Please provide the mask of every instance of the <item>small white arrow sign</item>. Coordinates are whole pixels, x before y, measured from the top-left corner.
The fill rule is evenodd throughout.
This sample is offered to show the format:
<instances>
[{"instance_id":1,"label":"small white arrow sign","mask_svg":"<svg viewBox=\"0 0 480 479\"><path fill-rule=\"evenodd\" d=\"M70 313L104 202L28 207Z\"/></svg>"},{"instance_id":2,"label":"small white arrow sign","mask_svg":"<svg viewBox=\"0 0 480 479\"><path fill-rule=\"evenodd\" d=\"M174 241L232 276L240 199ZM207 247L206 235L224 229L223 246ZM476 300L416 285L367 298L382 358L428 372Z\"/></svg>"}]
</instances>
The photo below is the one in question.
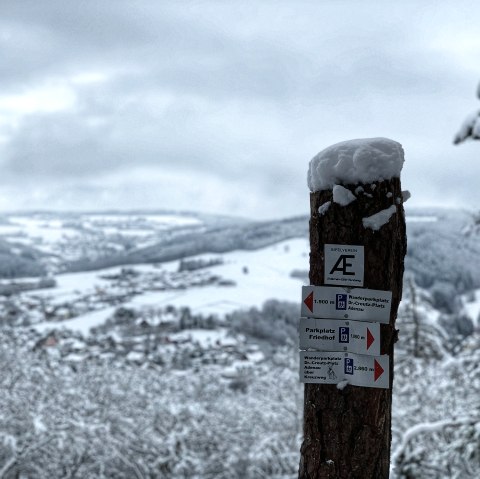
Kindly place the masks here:
<instances>
[{"instance_id":1,"label":"small white arrow sign","mask_svg":"<svg viewBox=\"0 0 480 479\"><path fill-rule=\"evenodd\" d=\"M316 286L303 286L302 290L301 317L332 318L369 321L389 324L392 295L391 291L386 291L358 288L348 289L340 287Z\"/></svg>"},{"instance_id":2,"label":"small white arrow sign","mask_svg":"<svg viewBox=\"0 0 480 479\"><path fill-rule=\"evenodd\" d=\"M300 381L304 383L329 384L337 384L343 381L348 381L348 384L357 386L389 389L389 355L375 356L369 356L350 353L332 352L320 352L300 351Z\"/></svg>"},{"instance_id":3,"label":"small white arrow sign","mask_svg":"<svg viewBox=\"0 0 480 479\"><path fill-rule=\"evenodd\" d=\"M300 318L299 329L299 345L300 349L313 349L325 351L339 351L376 356L380 354L380 324L367 322L333 319Z\"/></svg>"}]
</instances>

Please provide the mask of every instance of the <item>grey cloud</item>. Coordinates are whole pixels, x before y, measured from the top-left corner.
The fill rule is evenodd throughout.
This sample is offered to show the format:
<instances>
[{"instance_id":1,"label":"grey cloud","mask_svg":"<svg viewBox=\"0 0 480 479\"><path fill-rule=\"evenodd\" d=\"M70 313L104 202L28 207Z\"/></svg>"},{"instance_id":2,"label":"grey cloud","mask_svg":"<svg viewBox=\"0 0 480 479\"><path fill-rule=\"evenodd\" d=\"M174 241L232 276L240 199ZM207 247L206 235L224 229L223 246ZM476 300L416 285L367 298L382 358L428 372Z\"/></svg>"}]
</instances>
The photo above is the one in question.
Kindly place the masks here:
<instances>
[{"instance_id":1,"label":"grey cloud","mask_svg":"<svg viewBox=\"0 0 480 479\"><path fill-rule=\"evenodd\" d=\"M117 104L114 99L107 102L94 99L92 103L86 99L80 109L74 111L29 115L12 134L2 153L4 172L19 178L27 174L34 174L42 177L63 178L94 177L100 174L115 172L130 167L145 165L160 167L174 167L181 170L214 170L217 175L231 178L248 176L252 173L248 166L255 167L257 154L267 157L268 148L251 144L239 148L238 126L225 124L222 131L210 132L209 127L203 125L203 112L187 105L178 107L174 105L162 113L149 112L144 109L145 105L132 100L125 105ZM258 170L261 174L262 165L258 164Z\"/></svg>"},{"instance_id":2,"label":"grey cloud","mask_svg":"<svg viewBox=\"0 0 480 479\"><path fill-rule=\"evenodd\" d=\"M246 35L230 32L227 24L222 25L222 15L226 22L234 20L235 9L229 10L206 4L205 9L212 14L212 22L196 14L200 11L188 8L189 3L177 7L161 2L115 2L115 9L110 2L72 2L67 5L60 1L36 2L18 2L10 1L3 8L1 23L13 25L11 40L5 44L5 51L10 52L8 66L4 66L2 78L22 80L42 73L48 75L83 66L122 65L147 72L143 80L158 81L177 90L201 92L210 95L226 95L269 98L276 101L318 93L318 87L326 94L336 94L348 75L353 83L358 72L364 70L367 62L371 64L371 79L381 78L379 71L411 40L393 32L389 26L368 32L352 30L343 31L332 38L325 37L322 29L308 33L307 38L311 43L307 52L304 43L290 42L267 28L261 33ZM298 13L296 9L280 4L277 8L293 15ZM313 15L321 14L322 8L310 9ZM246 3L245 10L254 12L253 5ZM396 75L391 75L389 83L394 87ZM363 85L368 88L368 81L356 86L357 91ZM16 36L25 38L25 42L18 42ZM300 29L293 34L307 35ZM136 79L141 85L142 75Z\"/></svg>"},{"instance_id":3,"label":"grey cloud","mask_svg":"<svg viewBox=\"0 0 480 479\"><path fill-rule=\"evenodd\" d=\"M325 8L303 4L301 9L284 4L265 3L261 8L248 3L241 7L233 2L231 8L221 8L215 3L186 2L182 5L148 1L140 2L111 2L72 2L67 5L59 0L41 1L5 2L0 22L10 25L26 41L17 43L14 32L7 46L8 61L0 67L0 86L11 89L46 76L64 75L81 69L110 68L123 70L121 75L108 84L109 90L100 90L104 104L121 102L122 98L164 90L175 95L195 95L211 101L249 101L277 105L280 114L290 115L294 108L307 109L357 100L373 91L378 95L424 93L433 86L425 79L434 76L445 85L456 73L418 48L417 32L412 26L407 33L400 25L392 27L392 21L369 30L359 21L349 20L352 27L336 30L320 21L322 28L316 28L315 18L325 16ZM268 15L275 17L276 10L293 22L285 38L268 24ZM265 16L265 28L248 31L249 12ZM295 23L295 15L311 15L305 29ZM229 24L237 18L239 27L229 30Z\"/></svg>"},{"instance_id":4,"label":"grey cloud","mask_svg":"<svg viewBox=\"0 0 480 479\"><path fill-rule=\"evenodd\" d=\"M70 176L75 177L94 174L95 170L103 170L110 167L115 160L102 138L102 133L105 134L105 128L96 128L94 133L85 123L85 119L63 114L34 115L24 122L21 128L16 131L15 135L4 150L4 171L14 175L20 178L25 175L34 175L42 177L55 177Z\"/></svg>"},{"instance_id":5,"label":"grey cloud","mask_svg":"<svg viewBox=\"0 0 480 479\"><path fill-rule=\"evenodd\" d=\"M0 37L0 47L9 60L0 66L1 81L4 87L18 87L18 81L25 83L45 76L60 75L84 68L137 64L141 66L150 65L156 56L166 58L176 53L186 42L190 50L198 45L213 45L212 34L177 15L173 9L164 7L162 2L145 2L135 3L124 1L107 1L67 2L50 0L45 2L29 1L2 1L0 24L3 33Z\"/></svg>"},{"instance_id":6,"label":"grey cloud","mask_svg":"<svg viewBox=\"0 0 480 479\"><path fill-rule=\"evenodd\" d=\"M449 128L438 119L460 97L456 90L466 86L465 71L458 69L440 52L435 52L425 38L426 19L421 25L412 24L411 17L417 7L414 2L394 7L368 3L345 2L346 11L332 2L291 4L280 2L232 2L220 7L218 2L78 1L2 1L0 25L6 33L0 36L0 45L6 61L0 63L0 85L3 94L41 83L46 78L62 78L85 71L107 71L111 75L105 83L86 86L75 85L77 102L73 110L51 113L38 113L22 118L17 129L11 128L1 154L3 171L13 182L28 174L47 179L87 181L99 175L125 171L140 165L161 169L175 168L190 175L206 171L233 184L249 185L272 198L293 187L303 189L307 162L316 152L331 143L353 137L387 134L399 139L407 137L406 147L435 137L429 157L439 156L443 148L442 137ZM150 103L156 96L169 98L164 107ZM439 185L443 185L440 172L432 176Z\"/></svg>"}]
</instances>

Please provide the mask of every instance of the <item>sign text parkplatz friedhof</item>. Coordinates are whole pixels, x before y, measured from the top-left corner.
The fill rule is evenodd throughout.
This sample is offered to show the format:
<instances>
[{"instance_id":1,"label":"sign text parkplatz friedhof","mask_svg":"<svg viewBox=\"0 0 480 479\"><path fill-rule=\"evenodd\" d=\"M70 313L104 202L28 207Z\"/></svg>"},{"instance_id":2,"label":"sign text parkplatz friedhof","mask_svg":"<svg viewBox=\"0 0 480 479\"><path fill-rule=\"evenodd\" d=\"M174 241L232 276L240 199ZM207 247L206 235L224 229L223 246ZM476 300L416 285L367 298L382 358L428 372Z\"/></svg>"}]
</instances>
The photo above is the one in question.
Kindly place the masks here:
<instances>
[{"instance_id":1,"label":"sign text parkplatz friedhof","mask_svg":"<svg viewBox=\"0 0 480 479\"><path fill-rule=\"evenodd\" d=\"M299 331L299 345L300 349L313 349L325 351L341 351L369 355L380 355L380 325L376 323L363 322L359 321L337 320L310 318L300 318Z\"/></svg>"}]
</instances>

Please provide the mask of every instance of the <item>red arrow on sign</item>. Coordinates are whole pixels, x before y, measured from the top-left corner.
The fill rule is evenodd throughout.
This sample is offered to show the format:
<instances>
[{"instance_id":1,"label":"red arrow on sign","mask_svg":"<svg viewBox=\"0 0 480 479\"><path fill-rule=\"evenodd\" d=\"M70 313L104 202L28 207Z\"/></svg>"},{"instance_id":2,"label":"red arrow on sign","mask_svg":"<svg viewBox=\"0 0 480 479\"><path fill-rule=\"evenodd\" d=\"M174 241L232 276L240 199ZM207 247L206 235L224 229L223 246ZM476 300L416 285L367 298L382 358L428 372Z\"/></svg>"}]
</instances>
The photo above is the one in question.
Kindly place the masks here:
<instances>
[{"instance_id":1,"label":"red arrow on sign","mask_svg":"<svg viewBox=\"0 0 480 479\"><path fill-rule=\"evenodd\" d=\"M383 374L384 370L381 365L376 361L378 360L374 360L374 381L375 381Z\"/></svg>"},{"instance_id":2,"label":"red arrow on sign","mask_svg":"<svg viewBox=\"0 0 480 479\"><path fill-rule=\"evenodd\" d=\"M304 303L311 312L313 313L313 290L307 297L306 299L305 297Z\"/></svg>"},{"instance_id":3,"label":"red arrow on sign","mask_svg":"<svg viewBox=\"0 0 480 479\"><path fill-rule=\"evenodd\" d=\"M367 350L369 349L372 344L375 340L375 339L373 335L367 327Z\"/></svg>"}]
</instances>

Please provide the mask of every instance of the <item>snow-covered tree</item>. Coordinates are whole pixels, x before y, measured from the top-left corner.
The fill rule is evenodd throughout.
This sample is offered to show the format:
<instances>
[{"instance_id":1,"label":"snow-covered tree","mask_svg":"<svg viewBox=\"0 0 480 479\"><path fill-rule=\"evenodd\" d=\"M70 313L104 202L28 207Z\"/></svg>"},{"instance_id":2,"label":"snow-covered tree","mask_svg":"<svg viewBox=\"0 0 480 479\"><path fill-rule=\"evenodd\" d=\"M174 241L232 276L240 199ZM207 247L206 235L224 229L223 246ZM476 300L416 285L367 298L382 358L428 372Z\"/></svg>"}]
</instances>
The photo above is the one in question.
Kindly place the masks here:
<instances>
[{"instance_id":1,"label":"snow-covered tree","mask_svg":"<svg viewBox=\"0 0 480 479\"><path fill-rule=\"evenodd\" d=\"M447 334L438 321L438 313L431 305L428 300L426 293L420 290L416 285L412 276L406 278L406 287L404 299L399 309L397 324L399 331L399 340L397 344L396 351L397 360L400 364L405 361L410 361L414 358L438 359L442 358L448 354L448 345L449 339Z\"/></svg>"},{"instance_id":2,"label":"snow-covered tree","mask_svg":"<svg viewBox=\"0 0 480 479\"><path fill-rule=\"evenodd\" d=\"M435 363L428 367L422 357L416 361L417 367L406 374L400 369L396 375L394 402L396 417L394 436L395 445L392 462L396 479L407 479L420 478L433 479L446 477L459 479L480 477L480 368L480 335L469 337L458 355Z\"/></svg>"},{"instance_id":3,"label":"snow-covered tree","mask_svg":"<svg viewBox=\"0 0 480 479\"><path fill-rule=\"evenodd\" d=\"M480 110L477 110L466 117L459 130L454 137L453 143L458 144L470 138L471 139L476 140L480 139ZM480 83L477 89L477 96L480 100Z\"/></svg>"}]
</instances>

